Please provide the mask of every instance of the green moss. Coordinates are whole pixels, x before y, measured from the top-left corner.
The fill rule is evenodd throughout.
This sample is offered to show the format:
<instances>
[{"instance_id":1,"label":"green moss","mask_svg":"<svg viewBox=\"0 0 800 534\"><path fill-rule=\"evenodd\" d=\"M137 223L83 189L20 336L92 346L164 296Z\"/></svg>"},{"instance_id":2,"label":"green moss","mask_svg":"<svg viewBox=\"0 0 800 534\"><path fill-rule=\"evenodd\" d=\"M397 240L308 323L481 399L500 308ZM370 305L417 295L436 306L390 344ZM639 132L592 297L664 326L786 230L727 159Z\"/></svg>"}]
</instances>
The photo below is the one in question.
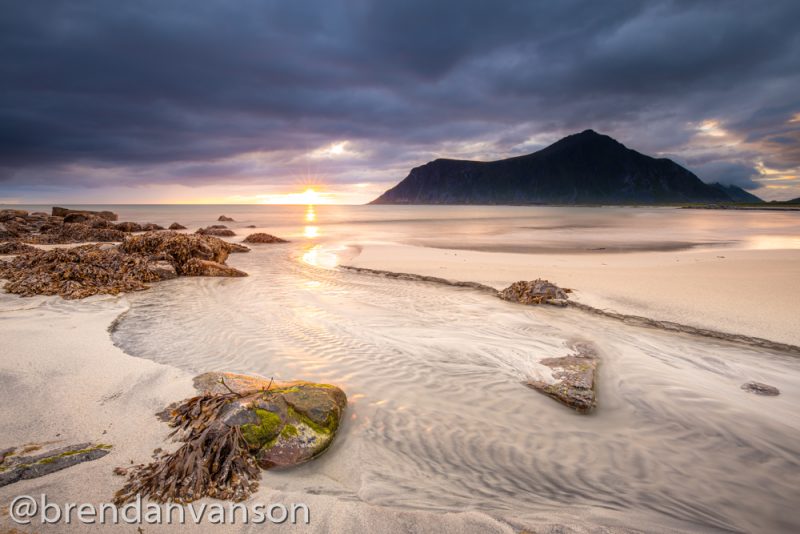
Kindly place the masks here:
<instances>
[{"instance_id":1,"label":"green moss","mask_svg":"<svg viewBox=\"0 0 800 534\"><path fill-rule=\"evenodd\" d=\"M292 424L287 423L281 433L281 437L291 437L298 436L299 432L296 426Z\"/></svg>"},{"instance_id":2,"label":"green moss","mask_svg":"<svg viewBox=\"0 0 800 534\"><path fill-rule=\"evenodd\" d=\"M248 444L254 448L261 448L277 437L281 430L282 420L277 414L263 409L255 409L254 412L259 419L259 423L242 425L241 429L244 437Z\"/></svg>"},{"instance_id":3,"label":"green moss","mask_svg":"<svg viewBox=\"0 0 800 534\"><path fill-rule=\"evenodd\" d=\"M103 444L99 444L99 445L92 447L84 449L72 451L67 451L53 456L47 457L35 463L40 464L48 464L53 462L58 459L76 455L88 453L97 450L109 450L113 447L111 445Z\"/></svg>"},{"instance_id":4,"label":"green moss","mask_svg":"<svg viewBox=\"0 0 800 534\"><path fill-rule=\"evenodd\" d=\"M338 426L338 421L334 418L332 414L329 415L324 425L319 425L309 418L296 410L290 406L289 409L289 414L306 425L319 434L329 434L336 430Z\"/></svg>"}]
</instances>

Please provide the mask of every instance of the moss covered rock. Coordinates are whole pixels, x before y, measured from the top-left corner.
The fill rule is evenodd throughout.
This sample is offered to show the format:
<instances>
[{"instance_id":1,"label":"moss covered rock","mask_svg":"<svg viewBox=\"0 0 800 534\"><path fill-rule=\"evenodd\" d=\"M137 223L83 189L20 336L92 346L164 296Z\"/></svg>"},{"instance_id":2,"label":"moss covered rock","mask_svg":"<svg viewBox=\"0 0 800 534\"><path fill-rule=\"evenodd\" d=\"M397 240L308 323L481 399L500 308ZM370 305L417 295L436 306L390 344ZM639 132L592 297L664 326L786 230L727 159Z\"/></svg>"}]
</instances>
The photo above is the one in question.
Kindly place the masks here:
<instances>
[{"instance_id":1,"label":"moss covered rock","mask_svg":"<svg viewBox=\"0 0 800 534\"><path fill-rule=\"evenodd\" d=\"M262 468L288 467L303 463L323 453L333 441L347 403L346 394L336 386L304 382L275 382L257 377L227 373L206 373L195 378L195 387L200 391L219 394L234 392L243 396L231 406L222 418L223 422L230 426L239 426L248 445Z\"/></svg>"}]
</instances>

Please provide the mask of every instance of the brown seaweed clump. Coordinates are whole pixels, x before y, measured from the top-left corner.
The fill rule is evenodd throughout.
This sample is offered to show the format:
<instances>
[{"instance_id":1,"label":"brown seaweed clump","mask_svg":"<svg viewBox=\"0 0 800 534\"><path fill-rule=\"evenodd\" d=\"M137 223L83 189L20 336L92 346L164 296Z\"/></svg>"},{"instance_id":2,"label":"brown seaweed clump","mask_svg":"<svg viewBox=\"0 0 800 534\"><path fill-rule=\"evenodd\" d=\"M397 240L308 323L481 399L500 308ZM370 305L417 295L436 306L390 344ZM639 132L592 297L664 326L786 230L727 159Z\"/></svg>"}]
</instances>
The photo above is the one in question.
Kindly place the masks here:
<instances>
[{"instance_id":1,"label":"brown seaweed clump","mask_svg":"<svg viewBox=\"0 0 800 534\"><path fill-rule=\"evenodd\" d=\"M207 227L198 229L195 233L201 235L206 235L224 237L232 237L236 235L234 231L229 229L224 225L212 225Z\"/></svg>"},{"instance_id":2,"label":"brown seaweed clump","mask_svg":"<svg viewBox=\"0 0 800 534\"><path fill-rule=\"evenodd\" d=\"M67 299L79 299L98 294L116 294L147 289L147 283L163 279L153 264L143 255L122 253L115 247L107 248L101 245L84 245L71 248L62 248L45 251L39 250L18 256L9 262L0 265L0 278L9 279L4 287L5 291L23 296L44 295L60 295Z\"/></svg>"},{"instance_id":3,"label":"brown seaweed clump","mask_svg":"<svg viewBox=\"0 0 800 534\"><path fill-rule=\"evenodd\" d=\"M123 240L126 234L116 228L98 227L82 223L65 223L60 226L53 227L46 233L35 235L23 236L21 239L27 242L37 244L66 244L88 242L118 242Z\"/></svg>"},{"instance_id":4,"label":"brown seaweed clump","mask_svg":"<svg viewBox=\"0 0 800 534\"><path fill-rule=\"evenodd\" d=\"M505 300L530 305L546 304L565 305L568 298L568 294L572 290L561 288L547 280L539 279L531 281L521 281L515 282L500 292L499 297Z\"/></svg>"}]
</instances>

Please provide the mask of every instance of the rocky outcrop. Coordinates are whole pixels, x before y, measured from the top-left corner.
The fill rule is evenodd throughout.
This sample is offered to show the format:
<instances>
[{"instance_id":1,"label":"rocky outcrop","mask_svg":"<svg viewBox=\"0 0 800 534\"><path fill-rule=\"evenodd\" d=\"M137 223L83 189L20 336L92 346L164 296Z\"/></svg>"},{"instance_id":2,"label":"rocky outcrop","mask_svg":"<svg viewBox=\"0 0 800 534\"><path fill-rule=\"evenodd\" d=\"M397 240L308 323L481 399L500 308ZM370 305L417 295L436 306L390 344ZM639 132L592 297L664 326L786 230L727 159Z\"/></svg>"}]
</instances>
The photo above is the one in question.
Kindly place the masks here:
<instances>
[{"instance_id":1,"label":"rocky outcrop","mask_svg":"<svg viewBox=\"0 0 800 534\"><path fill-rule=\"evenodd\" d=\"M41 477L81 463L98 459L108 455L112 446L103 444L81 443L42 452L42 447L38 445L32 445L0 451L0 488L15 482ZM27 454L31 452L36 452L36 454Z\"/></svg>"},{"instance_id":2,"label":"rocky outcrop","mask_svg":"<svg viewBox=\"0 0 800 534\"><path fill-rule=\"evenodd\" d=\"M118 242L123 240L125 233L115 228L100 228L81 223L65 223L58 227L54 228L47 233L35 235L23 236L19 239L23 241L36 244L64 244L94 242Z\"/></svg>"},{"instance_id":3,"label":"rocky outcrop","mask_svg":"<svg viewBox=\"0 0 800 534\"><path fill-rule=\"evenodd\" d=\"M528 305L548 304L560 306L565 306L568 298L568 294L571 290L561 288L547 280L539 279L531 281L521 281L515 282L508 287L499 292L498 296L505 300Z\"/></svg>"},{"instance_id":4,"label":"rocky outcrop","mask_svg":"<svg viewBox=\"0 0 800 534\"><path fill-rule=\"evenodd\" d=\"M204 497L242 501L258 488L259 467L266 469L291 467L308 461L322 454L332 443L347 403L345 392L332 385L303 382L275 382L263 378L225 373L208 373L195 378L195 385L202 394L171 407L167 418L183 445L173 453L164 453L149 464L119 469L128 476L127 484L115 495L115 502L121 504L141 495L156 501L188 502Z\"/></svg>"},{"instance_id":5,"label":"rocky outcrop","mask_svg":"<svg viewBox=\"0 0 800 534\"><path fill-rule=\"evenodd\" d=\"M224 215L220 215L218 219L216 219L220 222L234 222L234 219L230 217L228 217Z\"/></svg>"},{"instance_id":6,"label":"rocky outcrop","mask_svg":"<svg viewBox=\"0 0 800 534\"><path fill-rule=\"evenodd\" d=\"M173 222L169 227L168 229L171 230L183 230L187 229L186 227L176 222Z\"/></svg>"},{"instance_id":7,"label":"rocky outcrop","mask_svg":"<svg viewBox=\"0 0 800 534\"><path fill-rule=\"evenodd\" d=\"M244 243L253 244L264 244L283 243L287 243L288 241L270 234L264 233L255 233L246 237L243 241Z\"/></svg>"},{"instance_id":8,"label":"rocky outcrop","mask_svg":"<svg viewBox=\"0 0 800 534\"><path fill-rule=\"evenodd\" d=\"M545 359L538 363L551 368L553 381L535 380L527 381L527 385L569 407L580 413L588 413L596 406L596 373L599 360L595 350L591 345L581 343L574 346L576 353L564 357Z\"/></svg>"},{"instance_id":9,"label":"rocky outcrop","mask_svg":"<svg viewBox=\"0 0 800 534\"><path fill-rule=\"evenodd\" d=\"M212 225L205 228L197 229L196 234L204 235L208 235L222 237L231 237L236 235L234 231L229 229L224 225Z\"/></svg>"},{"instance_id":10,"label":"rocky outcrop","mask_svg":"<svg viewBox=\"0 0 800 534\"><path fill-rule=\"evenodd\" d=\"M52 207L52 216L65 217L71 214L82 214L86 216L94 216L106 219L110 221L114 221L118 220L118 215L110 211L101 211L79 210L68 209L61 207Z\"/></svg>"},{"instance_id":11,"label":"rocky outcrop","mask_svg":"<svg viewBox=\"0 0 800 534\"><path fill-rule=\"evenodd\" d=\"M18 256L10 261L0 263L0 277L9 280L3 288L8 292L24 296L41 295L59 295L68 299L78 299L97 294L116 294L147 289L149 283L184 276L247 276L243 271L224 265L229 253L229 245L222 240L212 237L161 231L128 236L121 245L86 245L70 248L62 248L46 251L38 250Z\"/></svg>"},{"instance_id":12,"label":"rocky outcrop","mask_svg":"<svg viewBox=\"0 0 800 534\"><path fill-rule=\"evenodd\" d=\"M741 389L750 393L765 396L776 396L780 394L780 390L773 386L755 381L751 381L741 385Z\"/></svg>"}]
</instances>

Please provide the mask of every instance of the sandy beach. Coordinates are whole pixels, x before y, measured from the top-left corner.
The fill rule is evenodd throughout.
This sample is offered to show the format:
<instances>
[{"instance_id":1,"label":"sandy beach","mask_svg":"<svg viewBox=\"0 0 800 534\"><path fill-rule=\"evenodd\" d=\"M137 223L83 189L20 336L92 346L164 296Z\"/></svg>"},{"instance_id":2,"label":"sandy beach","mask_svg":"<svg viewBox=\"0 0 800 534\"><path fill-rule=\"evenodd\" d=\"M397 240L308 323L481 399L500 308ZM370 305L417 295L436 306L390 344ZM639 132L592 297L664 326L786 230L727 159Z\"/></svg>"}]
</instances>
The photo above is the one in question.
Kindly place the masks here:
<instances>
[{"instance_id":1,"label":"sandy beach","mask_svg":"<svg viewBox=\"0 0 800 534\"><path fill-rule=\"evenodd\" d=\"M745 250L736 248L622 253L549 254L515 254L393 245L370 244L362 247L356 256L342 258L342 264L350 266L439 277L459 281L474 281L501 289L518 280L544 278L575 291L572 298L596 308L719 331L763 338L776 342L800 346L800 316L796 312L800 296L800 250Z\"/></svg>"}]
</instances>

